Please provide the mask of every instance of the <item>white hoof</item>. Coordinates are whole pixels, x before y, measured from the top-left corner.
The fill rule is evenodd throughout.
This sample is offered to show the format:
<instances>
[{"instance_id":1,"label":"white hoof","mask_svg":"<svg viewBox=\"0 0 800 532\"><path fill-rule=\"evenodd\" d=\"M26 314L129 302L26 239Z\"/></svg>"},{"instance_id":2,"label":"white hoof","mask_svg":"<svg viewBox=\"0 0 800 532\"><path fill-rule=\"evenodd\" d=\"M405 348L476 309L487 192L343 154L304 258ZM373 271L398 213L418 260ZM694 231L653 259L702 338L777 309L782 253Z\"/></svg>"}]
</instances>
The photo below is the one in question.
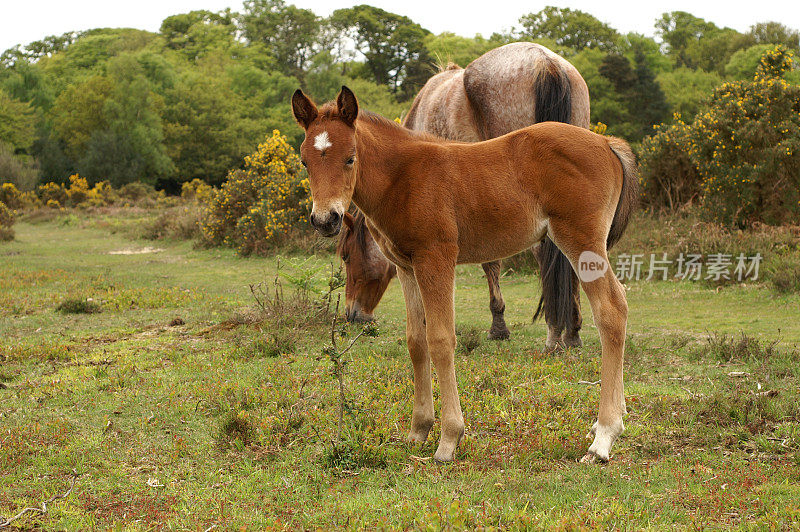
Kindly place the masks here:
<instances>
[{"instance_id":1,"label":"white hoof","mask_svg":"<svg viewBox=\"0 0 800 532\"><path fill-rule=\"evenodd\" d=\"M594 435L594 439L587 453L580 462L587 463L593 463L597 461L604 462L609 461L611 448L615 441L624 430L624 425L621 419L617 422L608 426L602 425L597 422L594 424L588 436L590 438Z\"/></svg>"}]
</instances>

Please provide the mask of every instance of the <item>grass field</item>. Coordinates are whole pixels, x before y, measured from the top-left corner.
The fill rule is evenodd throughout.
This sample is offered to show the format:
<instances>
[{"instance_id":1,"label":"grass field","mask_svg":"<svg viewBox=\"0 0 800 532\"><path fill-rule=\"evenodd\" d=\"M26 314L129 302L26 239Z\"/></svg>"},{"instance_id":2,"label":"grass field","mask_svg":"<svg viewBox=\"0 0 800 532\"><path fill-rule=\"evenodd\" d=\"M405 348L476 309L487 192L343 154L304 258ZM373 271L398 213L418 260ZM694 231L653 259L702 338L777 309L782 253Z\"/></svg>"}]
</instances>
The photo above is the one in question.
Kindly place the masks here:
<instances>
[{"instance_id":1,"label":"grass field","mask_svg":"<svg viewBox=\"0 0 800 532\"><path fill-rule=\"evenodd\" d=\"M422 448L404 443L411 415L412 373L405 348L403 303L398 283L393 283L379 309L378 336L360 338L346 357L346 405L342 435L337 439L338 388L323 348L330 343L330 326L287 295L284 312L265 316L255 310L248 284L273 281L279 265L277 259L239 258L229 249L195 250L190 243L135 241L106 221L68 216L37 223L17 223L15 242L0 244L0 515L6 518L73 489L47 505L47 513L29 511L10 525L26 529L226 529L431 528L710 528L798 528L800 517L800 295L781 295L764 285L714 287L687 282L629 282L630 313L626 365L627 428L607 465L578 464L590 442L584 438L597 413L600 344L585 300L584 349L544 354L544 324L530 322L539 291L537 277L515 273L502 280L512 340L498 343L484 339L490 321L483 272L476 266L459 267L456 296L459 343L456 365L467 429L455 463L442 465L432 462L439 425ZM333 257L323 253L303 264L324 274ZM286 291L299 274L291 259L283 259ZM360 330L352 325L337 331L344 346Z\"/></svg>"}]
</instances>

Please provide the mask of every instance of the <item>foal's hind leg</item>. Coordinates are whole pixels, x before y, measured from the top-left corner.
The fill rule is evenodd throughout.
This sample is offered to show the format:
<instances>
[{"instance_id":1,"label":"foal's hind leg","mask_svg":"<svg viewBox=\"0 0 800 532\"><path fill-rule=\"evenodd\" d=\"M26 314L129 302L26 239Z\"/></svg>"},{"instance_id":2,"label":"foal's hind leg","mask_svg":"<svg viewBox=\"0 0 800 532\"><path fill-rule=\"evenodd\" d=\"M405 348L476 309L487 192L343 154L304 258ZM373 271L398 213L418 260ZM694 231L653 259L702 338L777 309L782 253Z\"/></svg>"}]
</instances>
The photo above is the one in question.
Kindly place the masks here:
<instances>
[{"instance_id":1,"label":"foal's hind leg","mask_svg":"<svg viewBox=\"0 0 800 532\"><path fill-rule=\"evenodd\" d=\"M414 402L412 414L411 426L408 436L410 442L425 442L434 423L434 411L432 389L430 359L427 346L425 316L420 292L412 271L407 271L398 267L397 275L402 287L406 304L407 316L407 328L406 332L407 344L414 370Z\"/></svg>"},{"instance_id":2,"label":"foal's hind leg","mask_svg":"<svg viewBox=\"0 0 800 532\"><path fill-rule=\"evenodd\" d=\"M550 221L557 245L564 251L578 271L585 271L580 276L582 286L590 302L593 317L600 336L602 351L600 400L598 417L589 434L595 438L582 461L608 461L613 443L624 430L623 417L626 413L623 383L623 362L628 308L624 289L614 274L607 256L604 236L587 237L567 226ZM591 270L581 270L581 263L590 260L606 268L596 280ZM594 267L594 272L603 271L602 267ZM590 251L594 256L582 255Z\"/></svg>"},{"instance_id":3,"label":"foal's hind leg","mask_svg":"<svg viewBox=\"0 0 800 532\"><path fill-rule=\"evenodd\" d=\"M499 280L501 265L500 261L492 261L494 262L483 263L482 266L485 273L489 289L490 303L490 308L492 316L492 325L489 332L489 338L493 340L504 340L510 338L510 333L507 327L504 319L505 303L500 289Z\"/></svg>"}]
</instances>

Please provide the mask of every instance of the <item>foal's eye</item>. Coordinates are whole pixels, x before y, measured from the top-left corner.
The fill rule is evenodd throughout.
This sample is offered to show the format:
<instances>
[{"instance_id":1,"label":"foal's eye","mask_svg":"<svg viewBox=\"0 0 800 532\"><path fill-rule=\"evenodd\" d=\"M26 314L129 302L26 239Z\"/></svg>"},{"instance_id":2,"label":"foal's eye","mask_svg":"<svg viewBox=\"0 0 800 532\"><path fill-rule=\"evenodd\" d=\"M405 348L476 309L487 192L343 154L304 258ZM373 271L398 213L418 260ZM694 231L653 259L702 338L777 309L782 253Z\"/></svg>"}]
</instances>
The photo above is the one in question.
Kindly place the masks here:
<instances>
[{"instance_id":1,"label":"foal's eye","mask_svg":"<svg viewBox=\"0 0 800 532\"><path fill-rule=\"evenodd\" d=\"M351 157L346 161L346 165L348 166L352 166L354 164L355 158L356 157Z\"/></svg>"},{"instance_id":2,"label":"foal's eye","mask_svg":"<svg viewBox=\"0 0 800 532\"><path fill-rule=\"evenodd\" d=\"M301 160L301 164L305 167L307 167L306 161L305 160Z\"/></svg>"}]
</instances>

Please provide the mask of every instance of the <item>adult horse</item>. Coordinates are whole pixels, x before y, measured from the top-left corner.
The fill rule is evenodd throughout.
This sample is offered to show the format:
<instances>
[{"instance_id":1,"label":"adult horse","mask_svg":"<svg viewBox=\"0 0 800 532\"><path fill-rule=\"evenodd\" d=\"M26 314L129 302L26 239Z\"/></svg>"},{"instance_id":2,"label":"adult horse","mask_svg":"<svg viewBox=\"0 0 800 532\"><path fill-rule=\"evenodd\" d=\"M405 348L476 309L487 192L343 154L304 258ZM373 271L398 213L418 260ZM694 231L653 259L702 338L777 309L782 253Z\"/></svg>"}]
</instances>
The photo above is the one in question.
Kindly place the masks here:
<instances>
[{"instance_id":1,"label":"adult horse","mask_svg":"<svg viewBox=\"0 0 800 532\"><path fill-rule=\"evenodd\" d=\"M487 52L464 68L452 65L431 78L419 92L403 122L404 126L452 140L474 142L491 139L538 122L561 121L588 128L590 123L589 95L585 81L569 62L543 46L528 41L505 45ZM336 250L346 264L346 316L353 321L370 321L373 312L396 271L380 252L366 229L363 216L348 217ZM543 311L548 330L547 348L581 346L579 331L581 326L579 286L571 264L548 237L533 251L541 270L542 292L534 319ZM499 285L500 261L482 264L488 282L492 320L489 336L494 339L508 339L509 332L504 319L505 305Z\"/></svg>"},{"instance_id":2,"label":"adult horse","mask_svg":"<svg viewBox=\"0 0 800 532\"><path fill-rule=\"evenodd\" d=\"M580 281L591 307L602 345L601 389L598 417L590 432L595 437L584 460L608 460L611 446L624 429L623 359L627 317L626 293L610 267L606 249L623 234L637 197L638 181L635 158L626 142L573 126L551 122L537 124L491 140L475 143L460 143L413 131L373 113L359 111L357 99L350 89L343 87L336 100L319 108L298 89L292 97L293 114L306 133L300 149L302 163L307 167L313 203L309 222L322 236L337 236L351 201L364 213L369 230L385 255L396 265L407 308L407 344L414 368L414 402L409 439L416 442L425 441L434 422L431 363L435 365L442 401L441 437L434 458L450 461L465 430L454 367L455 334L454 287L456 263L487 263L518 253L549 236L581 275Z\"/></svg>"}]
</instances>

